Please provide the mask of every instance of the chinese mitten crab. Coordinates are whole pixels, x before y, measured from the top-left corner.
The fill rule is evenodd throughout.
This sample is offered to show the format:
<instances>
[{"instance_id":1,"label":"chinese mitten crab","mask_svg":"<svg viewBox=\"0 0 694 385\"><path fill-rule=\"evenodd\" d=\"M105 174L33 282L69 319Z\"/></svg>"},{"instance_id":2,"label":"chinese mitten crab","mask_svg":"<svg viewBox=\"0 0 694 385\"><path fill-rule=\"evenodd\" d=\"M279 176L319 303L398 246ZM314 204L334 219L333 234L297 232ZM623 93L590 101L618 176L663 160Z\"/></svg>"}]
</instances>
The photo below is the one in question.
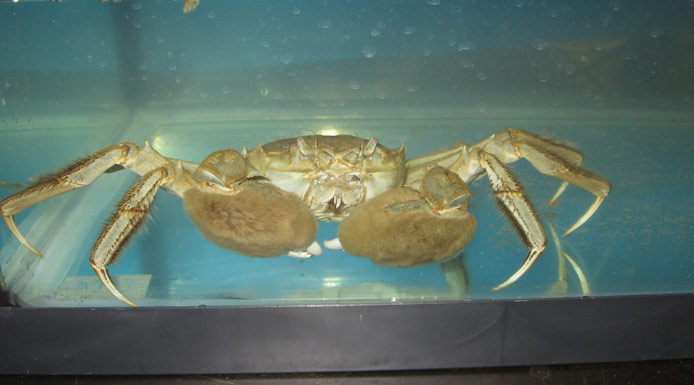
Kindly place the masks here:
<instances>
[{"instance_id":1,"label":"chinese mitten crab","mask_svg":"<svg viewBox=\"0 0 694 385\"><path fill-rule=\"evenodd\" d=\"M546 245L545 231L520 185L505 165L521 158L528 160L538 171L565 181L552 199L556 199L569 182L590 192L597 197L588 210L565 234L570 233L590 218L610 192L609 181L579 168L583 156L571 147L516 129L507 128L475 145L457 144L445 150L407 160L404 145L394 150L381 146L375 138L368 140L349 135L329 136L314 135L276 141L248 151L223 150L212 153L199 164L163 157L146 142L144 148L128 142L108 147L0 202L0 211L8 227L24 246L40 255L18 230L12 216L24 209L54 196L88 185L105 172L117 168L125 168L142 176L130 189L92 247L90 263L99 279L113 295L127 304L136 305L115 288L107 269L150 209L155 195L160 187L183 199L185 209L205 237L219 246L253 257L270 257L286 254L298 257L309 257L323 252L316 242L317 221L341 221L337 239L325 242L325 246L370 259L377 264L400 267L416 266L446 260L460 253L476 232L476 220L467 210L470 194L467 184L486 174L496 197L531 250L519 270L495 289L510 285L523 275L543 252Z\"/></svg>"}]
</instances>

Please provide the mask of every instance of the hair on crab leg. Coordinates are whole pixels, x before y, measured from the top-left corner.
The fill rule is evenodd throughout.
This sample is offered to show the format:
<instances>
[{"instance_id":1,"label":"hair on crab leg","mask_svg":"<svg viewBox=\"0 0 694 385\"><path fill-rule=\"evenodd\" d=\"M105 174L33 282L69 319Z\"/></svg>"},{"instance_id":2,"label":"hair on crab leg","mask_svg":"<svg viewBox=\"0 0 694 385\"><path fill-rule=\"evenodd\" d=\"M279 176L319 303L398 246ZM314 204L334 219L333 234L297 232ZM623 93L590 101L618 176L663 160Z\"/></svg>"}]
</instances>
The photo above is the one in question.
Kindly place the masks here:
<instances>
[{"instance_id":1,"label":"hair on crab leg","mask_svg":"<svg viewBox=\"0 0 694 385\"><path fill-rule=\"evenodd\" d=\"M90 264L102 284L117 298L128 305L137 306L123 295L115 286L108 273L107 268L115 259L132 234L142 223L144 217L150 210L155 194L163 182L167 172L165 168L157 168L147 173L128 191L117 209L93 246L90 257Z\"/></svg>"}]
</instances>

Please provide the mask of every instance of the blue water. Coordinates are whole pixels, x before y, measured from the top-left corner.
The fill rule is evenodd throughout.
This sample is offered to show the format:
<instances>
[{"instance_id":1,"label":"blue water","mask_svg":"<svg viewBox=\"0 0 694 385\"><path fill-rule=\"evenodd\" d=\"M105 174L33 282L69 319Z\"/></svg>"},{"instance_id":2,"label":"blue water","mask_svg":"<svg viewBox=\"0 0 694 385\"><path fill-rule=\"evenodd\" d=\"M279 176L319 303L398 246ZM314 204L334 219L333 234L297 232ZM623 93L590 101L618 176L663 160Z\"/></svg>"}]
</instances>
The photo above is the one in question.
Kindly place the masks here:
<instances>
[{"instance_id":1,"label":"blue water","mask_svg":"<svg viewBox=\"0 0 694 385\"><path fill-rule=\"evenodd\" d=\"M185 214L179 199L163 191L158 194L152 218L111 268L111 274L143 289L125 293L141 305L213 305L409 301L671 293L694 291L694 259L688 243L692 236L692 118L694 34L688 23L694 15L694 2L545 2L525 0L493 1L334 2L288 1L234 2L203 0L193 14L182 14L182 1L81 2L0 4L0 182L25 185L37 176L119 141L149 142L165 156L198 162L215 149L251 147L286 137L329 132L375 137L391 148L406 142L408 156L425 155L461 140L472 145L510 125L566 141L585 153L585 167L611 181L614 189L598 212L583 226L560 241L563 249L579 264L591 289L586 293L573 269L567 268L567 290L552 292L561 260L552 240L538 263L518 283L498 292L490 291L519 267L528 250L498 208L485 177L471 185L473 199L470 209L479 222L478 233L459 258L449 264L407 269L382 267L335 250L305 261L293 258L251 259L219 248L205 240ZM37 306L120 305L97 282L88 264L88 252L121 196L138 177L122 171L106 174L89 187L46 201L15 216L20 229L46 257L39 259L21 247L4 225L0 225L0 262L4 285L21 304ZM554 208L545 204L560 184L521 161L510 165L548 229L551 224L561 234L586 210L594 197L571 185ZM318 242L336 237L337 224L322 223ZM0 199L16 192L12 187L0 187Z\"/></svg>"}]
</instances>

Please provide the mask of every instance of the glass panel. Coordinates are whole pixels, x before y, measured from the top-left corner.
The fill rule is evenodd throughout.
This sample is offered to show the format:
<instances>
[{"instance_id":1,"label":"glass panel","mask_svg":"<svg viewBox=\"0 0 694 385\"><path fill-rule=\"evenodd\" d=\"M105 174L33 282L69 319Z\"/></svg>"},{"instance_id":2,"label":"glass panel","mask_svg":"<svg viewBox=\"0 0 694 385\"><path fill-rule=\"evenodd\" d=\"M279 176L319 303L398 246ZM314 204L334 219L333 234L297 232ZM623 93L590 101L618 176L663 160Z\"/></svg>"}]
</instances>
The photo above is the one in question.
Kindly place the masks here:
<instances>
[{"instance_id":1,"label":"glass panel","mask_svg":"<svg viewBox=\"0 0 694 385\"><path fill-rule=\"evenodd\" d=\"M581 166L609 181L613 189L594 215L574 232L561 236L589 208L595 196L571 184L555 202L548 203L562 181L541 173L525 160L509 163L508 169L520 181L548 236L547 249L527 273L507 288L492 290L518 270L529 251L521 232L504 216L486 175L467 178L471 192L469 210L479 222L476 234L462 252L444 262L409 268L384 267L323 245L338 235L339 222L322 222L316 238L324 253L310 258L250 258L208 242L188 217L177 194L159 190L152 215L109 269L117 288L132 301L142 306L307 304L538 298L554 296L596 296L693 292L694 259L687 242L692 235L692 118L694 34L691 25L694 3L599 1L559 4L534 1L277 1L235 2L204 0L191 13L182 13L183 1L45 2L0 3L0 162L0 197L6 198L41 180L37 177L118 142L148 143L164 157L198 163L215 150L248 148L289 137L344 134L376 139L392 150L405 143L408 158L431 154L463 142L473 146L511 126L573 146L585 156ZM16 303L27 306L122 306L101 284L89 265L90 251L121 198L140 178L135 172L110 170L85 188L49 199L13 216L21 233L44 255L39 258L19 242L6 226L0 225L0 264L4 287ZM478 169L474 150L461 164Z\"/></svg>"}]
</instances>

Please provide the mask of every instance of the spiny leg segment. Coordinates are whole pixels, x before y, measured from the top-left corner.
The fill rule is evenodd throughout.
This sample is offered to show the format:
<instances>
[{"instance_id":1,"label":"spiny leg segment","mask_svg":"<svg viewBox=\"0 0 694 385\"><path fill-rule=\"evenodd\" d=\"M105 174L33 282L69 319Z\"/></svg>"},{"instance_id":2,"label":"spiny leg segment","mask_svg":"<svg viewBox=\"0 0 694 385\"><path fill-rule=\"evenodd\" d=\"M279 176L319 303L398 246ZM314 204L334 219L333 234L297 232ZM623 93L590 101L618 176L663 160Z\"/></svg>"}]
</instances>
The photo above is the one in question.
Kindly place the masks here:
<instances>
[{"instance_id":1,"label":"spiny leg segment","mask_svg":"<svg viewBox=\"0 0 694 385\"><path fill-rule=\"evenodd\" d=\"M598 209L611 190L611 184L606 179L578 167L582 161L582 156L578 151L566 146L536 136L521 130L508 128L507 131L511 137L513 146L519 156L526 159L541 173L560 179L564 181L550 201L555 201L564 190L568 182L593 194L596 198L589 208L562 236L568 235L587 221Z\"/></svg>"},{"instance_id":2,"label":"spiny leg segment","mask_svg":"<svg viewBox=\"0 0 694 385\"><path fill-rule=\"evenodd\" d=\"M155 195L167 176L166 168L157 168L145 174L127 193L94 245L90 255L90 265L102 283L113 295L126 304L133 306L138 306L124 296L115 286L110 277L107 268L115 259L135 229L141 225L144 218L150 210Z\"/></svg>"},{"instance_id":3,"label":"spiny leg segment","mask_svg":"<svg viewBox=\"0 0 694 385\"><path fill-rule=\"evenodd\" d=\"M508 286L525 274L545 249L547 241L545 232L531 204L524 195L520 184L502 162L492 154L480 152L480 163L487 173L494 193L507 214L518 228L526 243L531 249L525 260L519 269L503 283L492 289L498 290Z\"/></svg>"},{"instance_id":4,"label":"spiny leg segment","mask_svg":"<svg viewBox=\"0 0 694 385\"><path fill-rule=\"evenodd\" d=\"M12 233L21 243L36 255L41 256L40 252L29 243L17 227L14 221L14 215L29 207L60 194L88 185L110 168L123 163L132 149L137 147L129 142L118 145L108 147L86 158L76 162L53 175L41 178L37 184L6 198L0 202L0 212L5 222Z\"/></svg>"}]
</instances>

